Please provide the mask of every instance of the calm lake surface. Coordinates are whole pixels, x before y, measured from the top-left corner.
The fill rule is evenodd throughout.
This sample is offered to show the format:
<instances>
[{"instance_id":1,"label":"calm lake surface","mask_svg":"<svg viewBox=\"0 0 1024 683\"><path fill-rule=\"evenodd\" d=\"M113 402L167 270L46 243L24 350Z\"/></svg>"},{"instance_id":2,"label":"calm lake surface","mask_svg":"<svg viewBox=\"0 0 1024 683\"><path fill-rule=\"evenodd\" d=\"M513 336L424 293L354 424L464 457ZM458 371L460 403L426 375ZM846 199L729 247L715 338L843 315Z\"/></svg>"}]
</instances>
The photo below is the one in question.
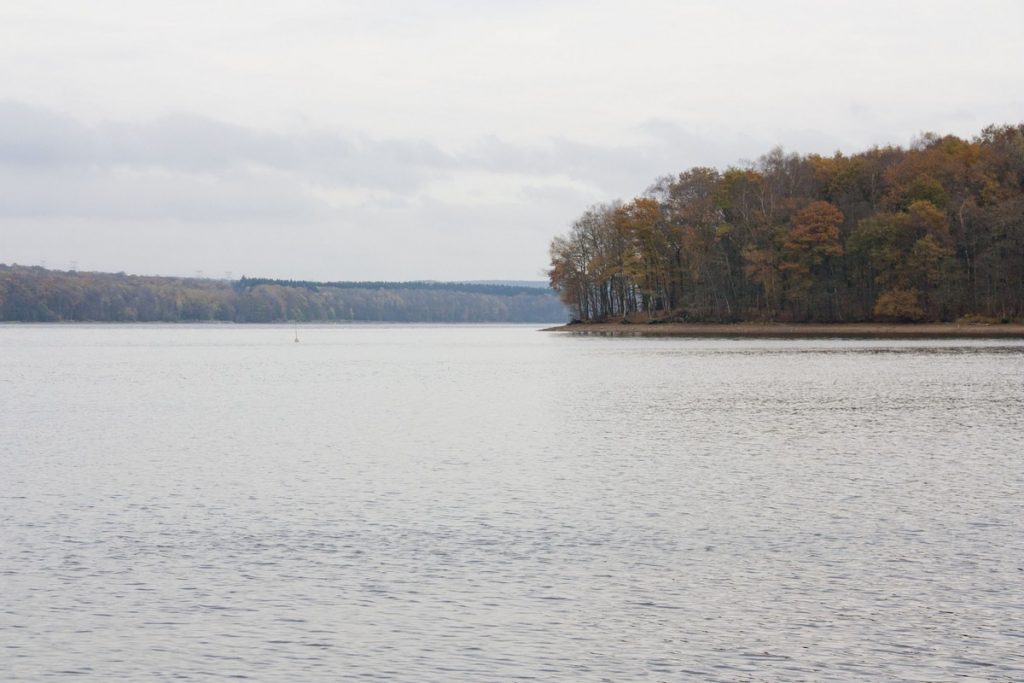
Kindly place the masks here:
<instances>
[{"instance_id":1,"label":"calm lake surface","mask_svg":"<svg viewBox=\"0 0 1024 683\"><path fill-rule=\"evenodd\" d=\"M1015 341L878 341L577 338L520 327L305 326L296 345L291 326L0 326L0 678L6 681L75 680L446 681L735 681L1024 680L1024 343Z\"/></svg>"}]
</instances>

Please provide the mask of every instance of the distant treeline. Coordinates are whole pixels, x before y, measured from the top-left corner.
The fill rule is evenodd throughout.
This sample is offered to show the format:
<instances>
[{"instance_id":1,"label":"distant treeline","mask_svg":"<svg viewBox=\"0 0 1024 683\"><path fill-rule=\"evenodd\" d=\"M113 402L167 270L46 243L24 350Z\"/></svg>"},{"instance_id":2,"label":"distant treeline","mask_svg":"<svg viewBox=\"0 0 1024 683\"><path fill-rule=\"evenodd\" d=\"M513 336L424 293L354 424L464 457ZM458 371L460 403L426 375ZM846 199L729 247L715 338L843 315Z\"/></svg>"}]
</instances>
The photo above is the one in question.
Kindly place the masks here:
<instances>
[{"instance_id":1,"label":"distant treeline","mask_svg":"<svg viewBox=\"0 0 1024 683\"><path fill-rule=\"evenodd\" d=\"M146 322L222 321L227 322L342 321L470 323L499 322L561 322L567 318L566 309L551 289L514 286L444 283L311 282L249 278L233 281L48 270L44 268L0 265L0 321L47 322L65 321Z\"/></svg>"},{"instance_id":2,"label":"distant treeline","mask_svg":"<svg viewBox=\"0 0 1024 683\"><path fill-rule=\"evenodd\" d=\"M348 289L386 290L425 290L459 292L500 296L526 295L531 296L548 296L552 294L549 288L514 285L450 282L418 281L391 282L387 281L340 281L330 282L257 278L248 278L243 276L238 282L238 287L249 288L261 285L277 285L289 287L302 287L315 292L325 288Z\"/></svg>"},{"instance_id":3,"label":"distant treeline","mask_svg":"<svg viewBox=\"0 0 1024 683\"><path fill-rule=\"evenodd\" d=\"M556 238L551 245L550 281L578 318L586 320L627 317L705 321L948 321L966 317L992 321L1024 318L1024 126L989 127L970 142L953 136L924 135L909 148L878 147L850 156L801 156L774 150L745 168L698 168L658 180L641 198L591 207L576 221L568 235Z\"/></svg>"}]
</instances>

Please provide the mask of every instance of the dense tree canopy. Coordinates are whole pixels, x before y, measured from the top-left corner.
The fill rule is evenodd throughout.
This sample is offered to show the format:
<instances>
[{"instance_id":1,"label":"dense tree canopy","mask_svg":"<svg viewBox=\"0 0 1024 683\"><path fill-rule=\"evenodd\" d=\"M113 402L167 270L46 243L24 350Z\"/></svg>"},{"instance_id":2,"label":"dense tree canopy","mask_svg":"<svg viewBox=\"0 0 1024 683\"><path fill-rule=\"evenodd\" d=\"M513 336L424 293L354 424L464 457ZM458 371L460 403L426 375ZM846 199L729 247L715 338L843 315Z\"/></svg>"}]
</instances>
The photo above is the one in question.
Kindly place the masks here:
<instances>
[{"instance_id":1,"label":"dense tree canopy","mask_svg":"<svg viewBox=\"0 0 1024 683\"><path fill-rule=\"evenodd\" d=\"M246 278L233 282L205 279L130 276L118 274L55 271L42 268L0 265L0 321L166 321L280 322L285 321L478 322L560 322L565 320L567 311L550 289L486 284L419 282L335 282L329 283Z\"/></svg>"},{"instance_id":2,"label":"dense tree canopy","mask_svg":"<svg viewBox=\"0 0 1024 683\"><path fill-rule=\"evenodd\" d=\"M657 181L641 198L587 208L565 236L556 237L551 244L550 282L580 320L628 317L709 321L940 321L971 317L998 321L1024 318L1024 125L989 127L972 141L926 134L909 149L895 147L875 148L855 155L801 156L775 149L747 168L696 168Z\"/></svg>"}]
</instances>

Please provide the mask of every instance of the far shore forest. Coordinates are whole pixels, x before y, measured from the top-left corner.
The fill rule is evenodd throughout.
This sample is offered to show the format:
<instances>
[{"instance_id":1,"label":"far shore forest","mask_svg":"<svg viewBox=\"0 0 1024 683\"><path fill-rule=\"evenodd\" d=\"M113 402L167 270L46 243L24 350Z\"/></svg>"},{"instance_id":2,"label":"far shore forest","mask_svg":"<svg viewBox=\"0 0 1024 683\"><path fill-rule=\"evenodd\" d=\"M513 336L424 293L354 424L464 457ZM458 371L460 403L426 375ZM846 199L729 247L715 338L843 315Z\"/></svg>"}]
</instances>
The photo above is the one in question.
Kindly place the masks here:
<instances>
[{"instance_id":1,"label":"far shore forest","mask_svg":"<svg viewBox=\"0 0 1024 683\"><path fill-rule=\"evenodd\" d=\"M568 234L552 240L550 281L577 318L583 321L626 319L659 321L894 322L954 321L1001 322L1024 320L1024 125L988 127L972 140L925 133L908 148L876 147L857 154L828 156L788 154L776 148L748 166L720 170L700 167L657 180L642 197L590 207L576 220Z\"/></svg>"},{"instance_id":2,"label":"far shore forest","mask_svg":"<svg viewBox=\"0 0 1024 683\"><path fill-rule=\"evenodd\" d=\"M554 293L546 287L497 284L445 282L320 282L242 277L236 281L50 270L36 266L0 265L0 321L41 322L225 322L247 323L302 322L539 323L565 322L567 312Z\"/></svg>"}]
</instances>

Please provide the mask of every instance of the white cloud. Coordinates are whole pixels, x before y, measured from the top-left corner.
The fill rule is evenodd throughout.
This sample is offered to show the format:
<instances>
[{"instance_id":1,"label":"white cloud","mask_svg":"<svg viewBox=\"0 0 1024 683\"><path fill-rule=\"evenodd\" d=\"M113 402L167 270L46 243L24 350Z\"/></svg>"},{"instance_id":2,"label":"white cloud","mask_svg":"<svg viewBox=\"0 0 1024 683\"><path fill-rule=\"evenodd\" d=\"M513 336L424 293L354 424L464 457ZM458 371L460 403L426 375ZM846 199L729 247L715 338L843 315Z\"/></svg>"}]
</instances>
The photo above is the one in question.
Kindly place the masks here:
<instances>
[{"instance_id":1,"label":"white cloud","mask_svg":"<svg viewBox=\"0 0 1024 683\"><path fill-rule=\"evenodd\" d=\"M544 264L548 237L563 229L589 202L639 193L656 177L695 165L722 165L756 157L777 144L803 152L853 151L872 144L903 143L925 130L971 135L990 122L1017 122L1024 114L1023 4L1013 0L782 2L646 0L626 4L609 0L479 1L194 0L157 4L99 0L85 4L40 0L0 5L0 79L7 102L0 105L0 260L96 262L96 267L191 272L201 260L206 271L258 267L268 274L334 278L359 270L361 277L532 277ZM283 248L284 234L294 235L297 247Z\"/></svg>"}]
</instances>

